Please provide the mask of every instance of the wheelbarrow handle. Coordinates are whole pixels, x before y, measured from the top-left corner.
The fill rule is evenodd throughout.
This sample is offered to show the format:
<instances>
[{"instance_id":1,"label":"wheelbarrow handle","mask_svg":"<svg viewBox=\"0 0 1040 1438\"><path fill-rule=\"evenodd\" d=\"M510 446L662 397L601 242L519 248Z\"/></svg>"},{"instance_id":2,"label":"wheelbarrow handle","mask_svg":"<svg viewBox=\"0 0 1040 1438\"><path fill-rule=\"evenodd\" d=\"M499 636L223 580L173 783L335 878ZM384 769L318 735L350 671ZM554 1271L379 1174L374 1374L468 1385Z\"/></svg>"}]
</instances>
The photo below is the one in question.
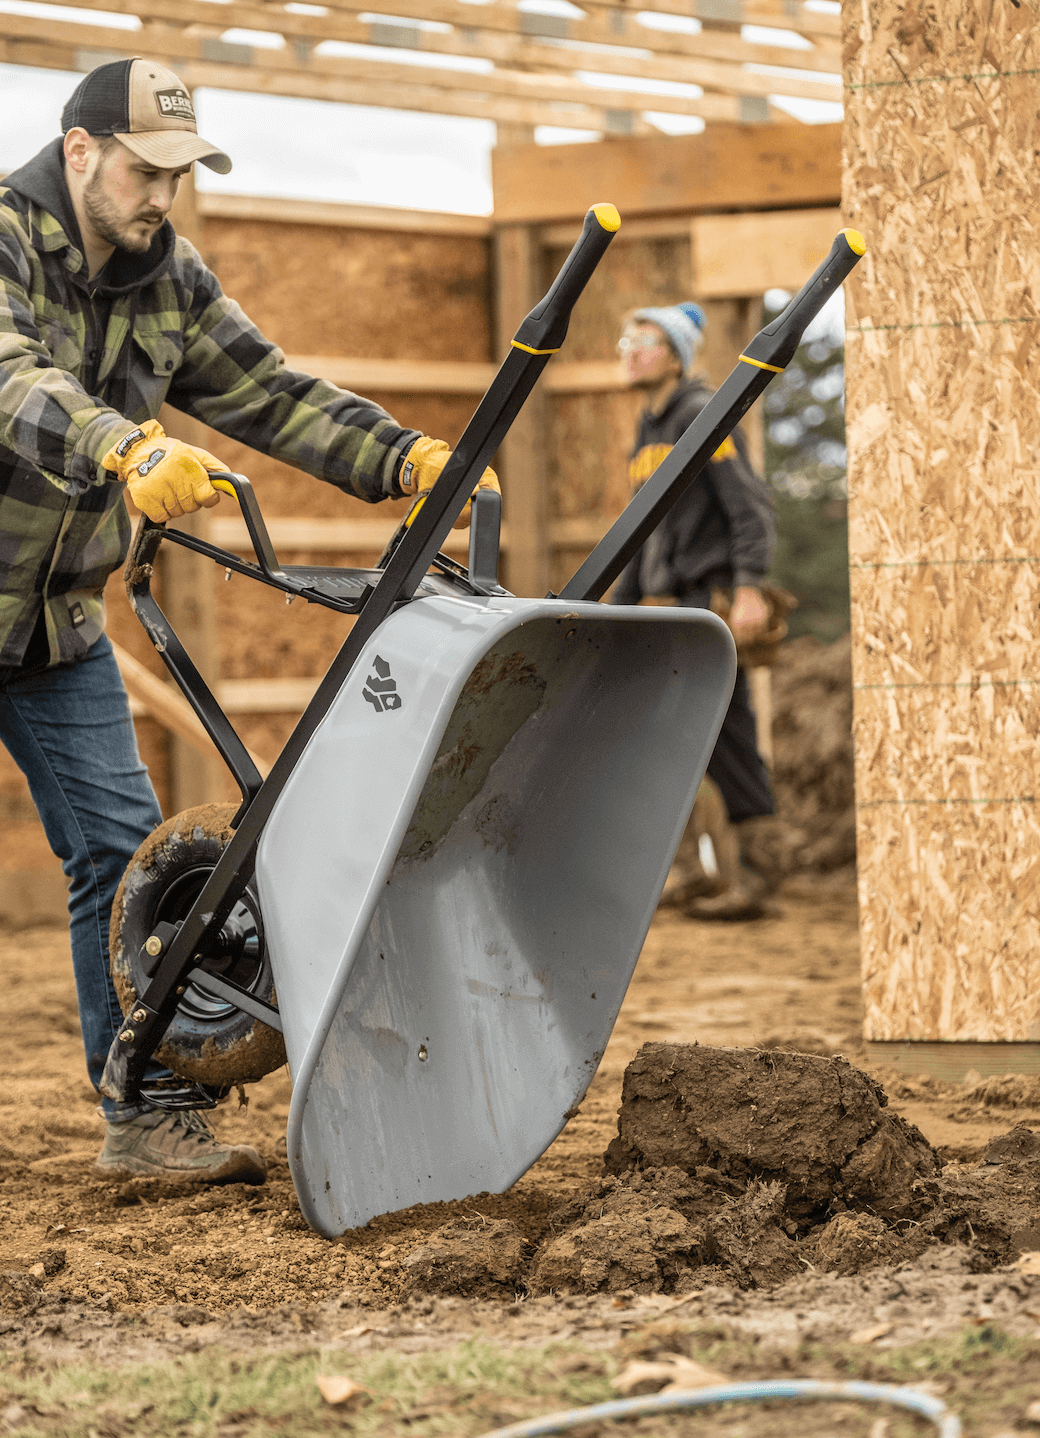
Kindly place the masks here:
<instances>
[{"instance_id":1,"label":"wheelbarrow handle","mask_svg":"<svg viewBox=\"0 0 1040 1438\"><path fill-rule=\"evenodd\" d=\"M799 292L778 317L758 333L741 356L744 362L780 372L792 361L807 326L851 272L865 252L867 244L856 230L844 229L835 237L830 252Z\"/></svg>"},{"instance_id":2,"label":"wheelbarrow handle","mask_svg":"<svg viewBox=\"0 0 1040 1438\"><path fill-rule=\"evenodd\" d=\"M557 597L569 600L599 600L671 508L691 484L768 384L793 359L803 332L866 251L865 240L854 230L844 230L836 237L829 254L780 316L756 335L723 385L719 388L563 589Z\"/></svg>"},{"instance_id":3,"label":"wheelbarrow handle","mask_svg":"<svg viewBox=\"0 0 1040 1438\"><path fill-rule=\"evenodd\" d=\"M592 207L586 215L581 234L546 295L530 312L522 323L511 343L513 347L535 354L552 354L562 347L573 307L621 223L619 213L613 204L601 203Z\"/></svg>"}]
</instances>

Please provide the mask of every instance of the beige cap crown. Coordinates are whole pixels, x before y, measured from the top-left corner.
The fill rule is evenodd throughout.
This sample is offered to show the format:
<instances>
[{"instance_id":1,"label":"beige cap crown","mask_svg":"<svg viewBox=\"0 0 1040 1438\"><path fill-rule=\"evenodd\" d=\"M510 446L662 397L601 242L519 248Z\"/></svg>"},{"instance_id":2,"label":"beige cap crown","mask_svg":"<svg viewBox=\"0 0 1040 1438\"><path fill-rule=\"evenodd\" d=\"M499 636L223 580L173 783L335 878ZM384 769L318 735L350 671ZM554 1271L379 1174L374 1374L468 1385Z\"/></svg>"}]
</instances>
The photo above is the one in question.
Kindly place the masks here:
<instances>
[{"instance_id":1,"label":"beige cap crown","mask_svg":"<svg viewBox=\"0 0 1040 1438\"><path fill-rule=\"evenodd\" d=\"M129 74L128 97L129 132L116 132L116 137L135 154L160 168L173 169L199 161L218 173L228 173L232 166L230 157L198 135L196 119L190 93L176 74L164 66L138 58L133 60Z\"/></svg>"}]
</instances>

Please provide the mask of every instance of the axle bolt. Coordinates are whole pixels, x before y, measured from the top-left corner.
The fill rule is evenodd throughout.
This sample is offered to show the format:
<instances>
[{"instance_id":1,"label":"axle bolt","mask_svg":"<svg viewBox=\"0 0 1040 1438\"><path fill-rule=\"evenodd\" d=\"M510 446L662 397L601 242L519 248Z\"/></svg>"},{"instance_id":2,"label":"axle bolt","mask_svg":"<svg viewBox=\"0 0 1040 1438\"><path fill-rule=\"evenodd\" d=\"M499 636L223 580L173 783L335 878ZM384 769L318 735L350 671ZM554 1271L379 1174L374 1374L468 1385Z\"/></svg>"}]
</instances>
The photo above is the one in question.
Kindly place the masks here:
<instances>
[{"instance_id":1,"label":"axle bolt","mask_svg":"<svg viewBox=\"0 0 1040 1438\"><path fill-rule=\"evenodd\" d=\"M132 1018L135 1023L143 1023L147 1017L147 1012L143 1009L140 1008L133 1011Z\"/></svg>"},{"instance_id":2,"label":"axle bolt","mask_svg":"<svg viewBox=\"0 0 1040 1438\"><path fill-rule=\"evenodd\" d=\"M132 1042L135 1036L133 1029L124 1029L118 1034L119 1041L125 1043Z\"/></svg>"},{"instance_id":3,"label":"axle bolt","mask_svg":"<svg viewBox=\"0 0 1040 1438\"><path fill-rule=\"evenodd\" d=\"M152 935L146 941L144 946L147 954L152 957L158 956L162 951L163 946L162 941L157 935Z\"/></svg>"}]
</instances>

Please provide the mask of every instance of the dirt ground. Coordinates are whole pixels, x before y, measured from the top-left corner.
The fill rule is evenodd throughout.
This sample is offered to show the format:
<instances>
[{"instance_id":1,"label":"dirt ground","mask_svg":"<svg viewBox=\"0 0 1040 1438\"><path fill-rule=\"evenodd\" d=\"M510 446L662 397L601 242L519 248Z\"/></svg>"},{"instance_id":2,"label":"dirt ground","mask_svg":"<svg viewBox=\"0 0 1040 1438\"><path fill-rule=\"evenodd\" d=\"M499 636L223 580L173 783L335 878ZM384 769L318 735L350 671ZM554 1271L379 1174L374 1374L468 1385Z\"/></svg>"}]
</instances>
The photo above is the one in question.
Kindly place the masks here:
<instances>
[{"instance_id":1,"label":"dirt ground","mask_svg":"<svg viewBox=\"0 0 1040 1438\"><path fill-rule=\"evenodd\" d=\"M970 1089L876 1072L894 1114L922 1131L918 1169L907 1178L904 1209L839 1200L794 1202L765 1172L735 1179L718 1156L694 1169L604 1167L604 1152L616 1135L624 1070L644 1044L690 1044L843 1057L862 1066L855 894L844 880L788 883L777 916L748 923L710 924L659 911L602 1066L580 1110L548 1152L511 1191L387 1215L331 1244L310 1233L299 1215L284 1154L289 1078L278 1072L248 1089L249 1107L226 1104L214 1118L221 1135L259 1146L271 1167L264 1187L174 1188L147 1181L112 1185L91 1170L103 1135L83 1069L66 934L51 928L0 935L0 1044L7 1078L0 1097L0 1348L38 1365L89 1359L102 1365L163 1358L205 1348L277 1352L335 1340L355 1352L416 1353L480 1334L512 1345L571 1340L590 1352L613 1348L637 1326L667 1313L688 1322L724 1322L730 1335L754 1336L779 1375L792 1376L792 1355L809 1341L840 1338L883 1351L983 1324L1022 1340L1040 1336L1040 1221L1035 1222L1040 1170L1029 1133L989 1148L1018 1125L1040 1130L1040 1085L1000 1079ZM640 1266L630 1225L615 1263L558 1262L561 1238L579 1248L593 1228L592 1218L644 1214L650 1258ZM766 1249L783 1253L771 1269L751 1260ZM682 1222L709 1238L676 1240ZM682 1249L683 1263L661 1258Z\"/></svg>"}]
</instances>

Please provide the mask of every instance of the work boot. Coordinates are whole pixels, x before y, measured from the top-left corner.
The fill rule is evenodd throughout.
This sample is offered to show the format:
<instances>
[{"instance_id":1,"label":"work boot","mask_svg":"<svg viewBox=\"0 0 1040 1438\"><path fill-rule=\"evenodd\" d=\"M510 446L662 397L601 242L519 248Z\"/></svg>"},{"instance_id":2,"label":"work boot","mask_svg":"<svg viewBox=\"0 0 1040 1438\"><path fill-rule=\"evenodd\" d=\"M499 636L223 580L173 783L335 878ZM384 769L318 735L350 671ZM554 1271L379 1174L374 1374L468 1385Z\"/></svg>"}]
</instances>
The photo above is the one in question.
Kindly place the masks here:
<instances>
[{"instance_id":1,"label":"work boot","mask_svg":"<svg viewBox=\"0 0 1040 1438\"><path fill-rule=\"evenodd\" d=\"M220 1143L208 1122L196 1111L175 1111L151 1110L136 1118L118 1123L107 1122L104 1145L94 1167L106 1176L117 1178L154 1177L176 1182L196 1181L261 1185L266 1180L266 1163L253 1147Z\"/></svg>"},{"instance_id":2,"label":"work boot","mask_svg":"<svg viewBox=\"0 0 1040 1438\"><path fill-rule=\"evenodd\" d=\"M779 887L788 869L788 844L779 817L775 815L765 815L746 819L734 825L739 845L741 866L759 880L764 895L772 895Z\"/></svg>"},{"instance_id":3,"label":"work boot","mask_svg":"<svg viewBox=\"0 0 1040 1438\"><path fill-rule=\"evenodd\" d=\"M683 905L683 912L691 918L736 921L777 915L780 911L771 898L780 885L787 868L787 846L779 819L774 815L753 817L730 826L739 846L739 862L735 879L723 892L713 896L691 896Z\"/></svg>"}]
</instances>

